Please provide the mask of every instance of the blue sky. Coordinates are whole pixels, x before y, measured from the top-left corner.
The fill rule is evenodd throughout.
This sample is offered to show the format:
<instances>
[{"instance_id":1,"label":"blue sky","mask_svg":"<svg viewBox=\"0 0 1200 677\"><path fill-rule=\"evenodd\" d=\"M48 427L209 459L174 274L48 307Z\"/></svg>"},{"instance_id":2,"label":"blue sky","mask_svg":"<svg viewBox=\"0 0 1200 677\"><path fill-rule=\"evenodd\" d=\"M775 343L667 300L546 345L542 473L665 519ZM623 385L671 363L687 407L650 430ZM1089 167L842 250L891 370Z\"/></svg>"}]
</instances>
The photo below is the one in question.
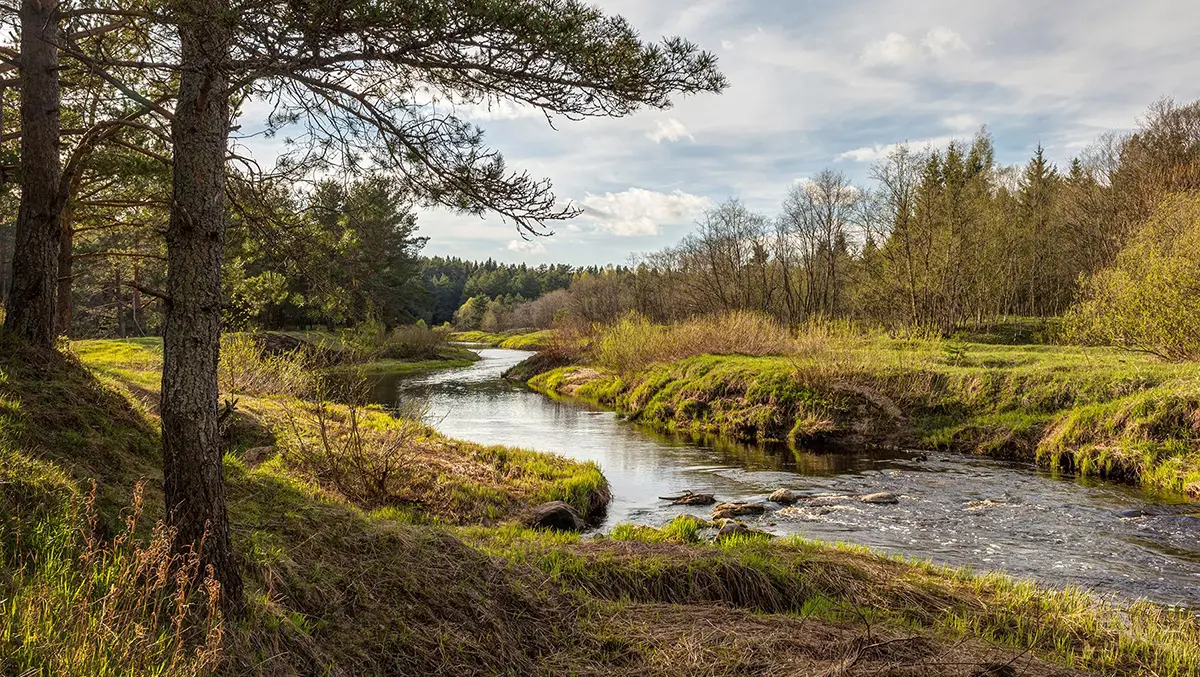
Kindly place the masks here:
<instances>
[{"instance_id":1,"label":"blue sky","mask_svg":"<svg viewBox=\"0 0 1200 677\"><path fill-rule=\"evenodd\" d=\"M1106 130L1131 128L1149 104L1163 95L1186 101L1200 96L1200 4L1184 0L936 0L813 2L778 0L604 0L596 4L629 19L647 38L682 34L717 55L731 85L725 93L684 99L666 111L647 110L619 120L558 121L553 130L539 113L507 104L468 111L512 168L551 178L560 197L584 208L582 217L554 226L555 235L526 242L498 218L476 218L435 210L420 213L421 234L431 237L425 253L529 262L622 263L633 253L656 250L681 238L706 208L733 196L772 216L790 185L828 166L843 171L856 181L865 181L870 164L898 141L918 146L969 137L984 123L995 137L999 162L1023 163L1040 141L1051 158L1063 165Z\"/></svg>"}]
</instances>

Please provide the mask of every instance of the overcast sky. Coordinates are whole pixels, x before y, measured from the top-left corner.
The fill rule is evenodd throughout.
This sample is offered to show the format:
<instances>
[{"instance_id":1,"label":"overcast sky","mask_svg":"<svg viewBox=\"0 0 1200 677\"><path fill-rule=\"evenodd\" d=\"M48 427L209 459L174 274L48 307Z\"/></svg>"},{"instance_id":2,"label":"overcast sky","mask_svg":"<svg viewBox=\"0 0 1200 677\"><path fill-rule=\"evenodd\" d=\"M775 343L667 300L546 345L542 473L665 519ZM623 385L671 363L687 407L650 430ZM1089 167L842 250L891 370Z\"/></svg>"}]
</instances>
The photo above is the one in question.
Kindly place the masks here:
<instances>
[{"instance_id":1,"label":"overcast sky","mask_svg":"<svg viewBox=\"0 0 1200 677\"><path fill-rule=\"evenodd\" d=\"M1105 130L1132 128L1149 103L1164 95L1183 101L1200 98L1200 3L1184 0L875 0L828 2L781 0L603 0L599 5L630 20L646 39L681 34L716 54L730 85L724 94L688 98L666 111L645 110L623 120L560 121L553 130L539 113L506 106L477 110L471 118L485 129L489 144L503 153L511 168L551 178L560 197L584 208L584 216L555 226L555 235L526 242L499 219L459 216L440 210L420 214L421 233L431 238L425 253L529 262L622 263L631 253L654 250L679 240L705 208L733 196L766 214L773 214L790 184L828 166L862 181L870 164L898 142L943 144L953 138L968 138L985 123L995 138L1000 163L1024 163L1038 142L1062 165Z\"/></svg>"}]
</instances>

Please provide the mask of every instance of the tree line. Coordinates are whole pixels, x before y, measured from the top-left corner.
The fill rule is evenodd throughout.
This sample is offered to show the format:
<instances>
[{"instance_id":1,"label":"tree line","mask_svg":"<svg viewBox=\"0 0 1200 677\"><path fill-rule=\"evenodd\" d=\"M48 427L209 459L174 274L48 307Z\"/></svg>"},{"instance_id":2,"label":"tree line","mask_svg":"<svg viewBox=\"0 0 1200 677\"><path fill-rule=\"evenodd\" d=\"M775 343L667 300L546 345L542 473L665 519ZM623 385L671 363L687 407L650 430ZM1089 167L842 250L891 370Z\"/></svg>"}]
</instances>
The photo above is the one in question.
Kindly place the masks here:
<instances>
[{"instance_id":1,"label":"tree line","mask_svg":"<svg viewBox=\"0 0 1200 677\"><path fill-rule=\"evenodd\" d=\"M137 295L111 294L119 322L143 323L155 303L162 315L163 367L160 403L165 508L177 549L197 549L221 586L222 603L234 614L242 607L242 584L226 515L218 405L217 366L221 332L230 306L250 312L298 295L331 314L357 313L378 290L374 266L385 279L406 269L419 241L407 216L358 209L362 196L389 190L419 205L440 205L459 212L497 214L525 233L541 233L545 222L575 216L576 210L557 203L549 182L507 168L500 154L484 145L482 131L456 114L456 104L490 105L502 101L537 108L550 120L627 115L642 107L666 108L677 95L721 91L726 84L714 57L681 37L645 42L627 22L576 0L454 0L436 3L394 0L0 0L0 181L5 187L0 206L17 213L13 229L3 331L12 338L51 352L72 296L58 288L110 275L109 289L137 291ZM268 111L259 134L280 138L285 152L273 168L263 168L244 149L240 110L252 105ZM291 184L341 172L365 178L359 189L315 188L298 227L288 216ZM313 264L332 268L295 289L268 273L264 260L289 256L324 256ZM380 252L344 237L368 220L396 245ZM126 265L74 266L97 258ZM385 175L386 185L366 175Z\"/></svg>"},{"instance_id":2,"label":"tree line","mask_svg":"<svg viewBox=\"0 0 1200 677\"><path fill-rule=\"evenodd\" d=\"M1152 105L1134 132L1106 134L1063 168L1049 161L1040 145L1023 167L998 165L988 130L940 148L915 148L901 143L871 167L867 185L856 185L842 172L829 168L791 186L776 215L760 214L734 198L705 213L692 233L672 247L635 257L630 267L575 280L565 307L580 320L606 322L632 310L664 323L716 311L757 310L792 326L818 318L851 319L893 326L924 326L947 332L966 322L1004 315L1047 316L1063 314L1085 296L1090 281L1105 271L1169 196L1200 190L1200 102L1183 105L1165 99Z\"/></svg>"}]
</instances>

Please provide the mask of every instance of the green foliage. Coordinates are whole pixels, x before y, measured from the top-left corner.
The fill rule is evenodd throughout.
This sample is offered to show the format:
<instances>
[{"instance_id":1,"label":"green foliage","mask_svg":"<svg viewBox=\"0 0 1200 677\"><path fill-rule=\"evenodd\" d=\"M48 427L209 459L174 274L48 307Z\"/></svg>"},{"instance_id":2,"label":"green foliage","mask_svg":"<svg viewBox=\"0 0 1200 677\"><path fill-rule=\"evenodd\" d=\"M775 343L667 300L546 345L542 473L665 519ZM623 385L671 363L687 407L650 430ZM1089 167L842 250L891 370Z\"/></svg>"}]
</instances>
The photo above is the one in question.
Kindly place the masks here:
<instances>
[{"instance_id":1,"label":"green foliage","mask_svg":"<svg viewBox=\"0 0 1200 677\"><path fill-rule=\"evenodd\" d=\"M1148 223L1136 233L1111 268L1101 271L1086 282L1083 301L1068 313L1065 324L1068 338L1085 343L1114 345L1155 354L1171 360L1200 360L1200 196L1179 196L1167 198L1158 208Z\"/></svg>"},{"instance_id":2,"label":"green foliage","mask_svg":"<svg viewBox=\"0 0 1200 677\"><path fill-rule=\"evenodd\" d=\"M320 181L309 196L296 196L279 186L260 199L269 214L256 219L276 227L269 242L238 220L228 236L228 261L224 269L225 287L235 302L236 319L269 326L293 326L314 324L353 325L374 317L389 325L411 322L420 315L425 293L420 281L421 264L418 255L427 238L417 236L416 216L408 210L411 201L392 180L383 176L371 176L346 184L332 180Z\"/></svg>"}]
</instances>

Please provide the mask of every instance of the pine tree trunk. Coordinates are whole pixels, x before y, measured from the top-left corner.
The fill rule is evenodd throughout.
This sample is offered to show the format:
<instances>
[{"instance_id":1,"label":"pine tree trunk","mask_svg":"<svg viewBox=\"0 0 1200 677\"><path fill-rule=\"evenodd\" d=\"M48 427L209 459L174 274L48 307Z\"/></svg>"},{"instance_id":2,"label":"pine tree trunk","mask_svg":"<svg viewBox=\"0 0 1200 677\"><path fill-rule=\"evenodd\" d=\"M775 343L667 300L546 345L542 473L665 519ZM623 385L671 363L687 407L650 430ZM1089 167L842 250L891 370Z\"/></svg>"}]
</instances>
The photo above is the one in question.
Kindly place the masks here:
<instances>
[{"instance_id":1,"label":"pine tree trunk","mask_svg":"<svg viewBox=\"0 0 1200 677\"><path fill-rule=\"evenodd\" d=\"M70 210L64 210L62 221L63 226L58 253L58 274L56 298L55 326L57 336L69 337L70 332L73 308L73 237L74 231L71 223Z\"/></svg>"},{"instance_id":2,"label":"pine tree trunk","mask_svg":"<svg viewBox=\"0 0 1200 677\"><path fill-rule=\"evenodd\" d=\"M167 296L161 409L165 494L168 516L181 546L199 546L204 562L211 565L222 588L222 603L229 612L241 609L242 583L230 540L219 434L217 369L221 327L220 275L226 226L225 165L230 117L227 67L230 33L219 16L221 3L191 0L182 8L179 32L182 66L178 101L171 130L174 152L172 209L166 237L168 261Z\"/></svg>"},{"instance_id":3,"label":"pine tree trunk","mask_svg":"<svg viewBox=\"0 0 1200 677\"><path fill-rule=\"evenodd\" d=\"M55 339L55 297L58 273L57 262L61 225L62 202L59 195L61 179L58 50L58 0L22 0L20 12L21 26L21 171L21 196L16 229L13 270L4 328L39 346L53 347Z\"/></svg>"}]
</instances>

